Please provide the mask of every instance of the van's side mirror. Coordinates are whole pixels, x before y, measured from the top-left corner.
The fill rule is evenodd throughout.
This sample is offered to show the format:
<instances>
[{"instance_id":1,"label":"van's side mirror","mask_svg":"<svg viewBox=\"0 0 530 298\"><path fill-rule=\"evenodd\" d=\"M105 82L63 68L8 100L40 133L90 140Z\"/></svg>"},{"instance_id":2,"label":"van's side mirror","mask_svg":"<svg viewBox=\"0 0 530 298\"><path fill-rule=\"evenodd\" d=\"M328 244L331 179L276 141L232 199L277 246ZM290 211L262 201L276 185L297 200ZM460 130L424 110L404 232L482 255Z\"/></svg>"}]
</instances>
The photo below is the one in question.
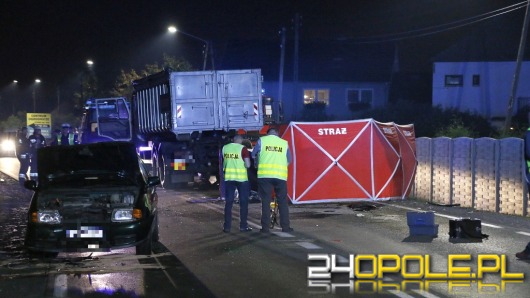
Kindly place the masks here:
<instances>
[{"instance_id":1,"label":"van's side mirror","mask_svg":"<svg viewBox=\"0 0 530 298\"><path fill-rule=\"evenodd\" d=\"M148 177L148 186L153 186L160 185L161 183L160 178L157 176L152 176Z\"/></svg>"},{"instance_id":2,"label":"van's side mirror","mask_svg":"<svg viewBox=\"0 0 530 298\"><path fill-rule=\"evenodd\" d=\"M34 180L26 180L24 183L24 187L30 190L35 191L37 190L37 182Z\"/></svg>"}]
</instances>

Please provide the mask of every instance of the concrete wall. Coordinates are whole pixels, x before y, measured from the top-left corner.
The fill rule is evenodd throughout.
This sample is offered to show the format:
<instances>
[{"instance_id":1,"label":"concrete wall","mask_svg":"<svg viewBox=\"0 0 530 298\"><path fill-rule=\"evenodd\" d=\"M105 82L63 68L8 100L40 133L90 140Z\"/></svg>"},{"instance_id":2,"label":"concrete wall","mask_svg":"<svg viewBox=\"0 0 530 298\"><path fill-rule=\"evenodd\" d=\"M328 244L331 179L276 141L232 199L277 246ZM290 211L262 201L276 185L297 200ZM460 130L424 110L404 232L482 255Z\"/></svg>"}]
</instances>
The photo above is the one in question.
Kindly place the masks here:
<instances>
[{"instance_id":1,"label":"concrete wall","mask_svg":"<svg viewBox=\"0 0 530 298\"><path fill-rule=\"evenodd\" d=\"M469 207L481 210L516 215L529 216L528 195L525 179L524 150L524 140L517 138L509 138L497 140L490 138L473 139L469 138L458 138L452 139L444 137L438 138L416 138L417 164L416 174L411 196L435 203L444 204L459 204L463 207Z\"/></svg>"}]
</instances>

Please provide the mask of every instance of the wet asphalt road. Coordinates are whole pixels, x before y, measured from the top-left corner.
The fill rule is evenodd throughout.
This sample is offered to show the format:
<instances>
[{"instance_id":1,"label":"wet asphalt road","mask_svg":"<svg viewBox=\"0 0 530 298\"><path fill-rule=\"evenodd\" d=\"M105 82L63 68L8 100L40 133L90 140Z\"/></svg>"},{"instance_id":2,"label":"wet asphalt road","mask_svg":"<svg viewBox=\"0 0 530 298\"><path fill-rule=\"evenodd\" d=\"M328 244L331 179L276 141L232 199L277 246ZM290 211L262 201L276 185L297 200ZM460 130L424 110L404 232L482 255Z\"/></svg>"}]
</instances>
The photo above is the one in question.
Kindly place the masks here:
<instances>
[{"instance_id":1,"label":"wet asphalt road","mask_svg":"<svg viewBox=\"0 0 530 298\"><path fill-rule=\"evenodd\" d=\"M0 260L11 258L19 258L24 257L23 242L23 238L26 222L26 211L30 201L32 192L23 188L19 187L18 182L10 177L0 172L0 243L2 244L0 248Z\"/></svg>"},{"instance_id":2,"label":"wet asphalt road","mask_svg":"<svg viewBox=\"0 0 530 298\"><path fill-rule=\"evenodd\" d=\"M177 191L160 189L160 244L156 245L150 258L134 256L134 248L98 254L61 254L55 259L31 259L25 254L22 241L25 223L25 212L31 192L20 188L16 181L0 174L0 229L0 297L163 297L324 297L351 296L352 292L360 296L395 297L526 297L529 290L530 262L516 260L512 254L522 249L530 239L530 219L475 211L464 208L451 208L428 205L424 202L409 200L402 202L368 204L377 208L366 211L355 210L346 205L328 204L291 206L291 220L295 231L291 233L274 232L270 236L258 233L259 225L260 204L249 204L250 224L255 230L249 234L237 231L227 234L221 232L223 202L216 199L216 191L202 191L187 189ZM405 290L398 279L387 280L375 285L375 290L363 288L357 289L351 281L341 279L333 287L329 283L309 285L307 277L308 253L335 254L344 258L351 254L430 254L433 259L432 270L436 272L447 272L447 254L506 254L509 272L523 272L527 277L524 281L502 285L495 275L484 280L491 286L480 288L476 281L454 287L446 281L429 284L429 292L424 292L425 283ZM449 216L481 218L483 225L483 232L490 235L490 239L479 243L449 243L447 222ZM410 237L406 221L406 212L412 210L431 210L436 212L436 222L439 226L438 238ZM237 227L238 209L235 205L233 226Z\"/></svg>"}]
</instances>

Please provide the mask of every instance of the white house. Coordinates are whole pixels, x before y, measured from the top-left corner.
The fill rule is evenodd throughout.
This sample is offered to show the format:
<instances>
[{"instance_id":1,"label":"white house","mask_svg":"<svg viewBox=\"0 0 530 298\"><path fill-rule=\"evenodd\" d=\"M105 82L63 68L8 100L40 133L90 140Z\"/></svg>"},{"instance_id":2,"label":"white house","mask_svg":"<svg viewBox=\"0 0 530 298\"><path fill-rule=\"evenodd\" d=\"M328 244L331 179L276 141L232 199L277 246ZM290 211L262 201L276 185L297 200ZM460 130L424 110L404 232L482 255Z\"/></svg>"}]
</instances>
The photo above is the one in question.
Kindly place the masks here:
<instances>
[{"instance_id":1,"label":"white house","mask_svg":"<svg viewBox=\"0 0 530 298\"><path fill-rule=\"evenodd\" d=\"M279 96L280 88L278 81L263 81L262 86L266 95L272 97L274 101L282 103L284 117L286 121L300 120L305 104L316 102L322 102L326 104L325 112L330 119L337 120L351 120L354 113L363 109L375 108L384 106L388 102L389 92L389 84L385 82L299 82L295 84L292 82L284 82L282 88L282 96Z\"/></svg>"},{"instance_id":2,"label":"white house","mask_svg":"<svg viewBox=\"0 0 530 298\"><path fill-rule=\"evenodd\" d=\"M455 108L460 111L474 113L485 117L491 120L503 120L506 116L516 65L516 61L510 62L435 62L433 72L432 105L444 108ZM530 105L530 86L528 82L530 78L530 62L524 61L521 66L519 81L513 103L513 114L523 107Z\"/></svg>"}]
</instances>

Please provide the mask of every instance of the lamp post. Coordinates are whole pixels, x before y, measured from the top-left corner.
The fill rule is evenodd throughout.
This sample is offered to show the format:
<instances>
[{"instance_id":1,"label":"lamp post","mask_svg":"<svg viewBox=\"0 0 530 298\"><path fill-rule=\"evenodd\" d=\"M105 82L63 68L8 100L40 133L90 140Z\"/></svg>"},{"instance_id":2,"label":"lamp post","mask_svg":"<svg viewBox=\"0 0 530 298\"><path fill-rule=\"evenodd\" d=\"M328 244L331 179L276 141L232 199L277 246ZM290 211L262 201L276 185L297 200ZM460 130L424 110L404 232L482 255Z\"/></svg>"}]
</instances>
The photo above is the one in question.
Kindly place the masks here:
<instances>
[{"instance_id":1,"label":"lamp post","mask_svg":"<svg viewBox=\"0 0 530 298\"><path fill-rule=\"evenodd\" d=\"M35 78L35 83L33 87L32 93L33 105L33 111L35 114L36 110L36 90L37 84L40 84L41 82L41 80L37 78L36 80Z\"/></svg>"},{"instance_id":2,"label":"lamp post","mask_svg":"<svg viewBox=\"0 0 530 298\"><path fill-rule=\"evenodd\" d=\"M90 82L87 81L92 70L94 64L93 60L88 59L86 62L86 64L88 68L88 70L83 71L83 73L81 81L81 101L85 100L84 96L84 92L85 86L85 84L88 90L88 94L90 97Z\"/></svg>"},{"instance_id":3,"label":"lamp post","mask_svg":"<svg viewBox=\"0 0 530 298\"><path fill-rule=\"evenodd\" d=\"M203 69L204 71L206 67L206 63L209 51L211 51L210 47L210 43L206 40L196 36L177 29L175 26L168 26L168 31L173 34L177 32L181 33L185 35L200 41L204 43L203 60ZM214 68L213 55L211 55L212 65L212 69Z\"/></svg>"},{"instance_id":4,"label":"lamp post","mask_svg":"<svg viewBox=\"0 0 530 298\"><path fill-rule=\"evenodd\" d=\"M18 86L18 80L14 79L16 80L13 80L12 84L11 84L13 88L12 89L13 95L11 99L12 111L12 115L15 115L15 105L14 94L17 90L18 92L17 84Z\"/></svg>"}]
</instances>

